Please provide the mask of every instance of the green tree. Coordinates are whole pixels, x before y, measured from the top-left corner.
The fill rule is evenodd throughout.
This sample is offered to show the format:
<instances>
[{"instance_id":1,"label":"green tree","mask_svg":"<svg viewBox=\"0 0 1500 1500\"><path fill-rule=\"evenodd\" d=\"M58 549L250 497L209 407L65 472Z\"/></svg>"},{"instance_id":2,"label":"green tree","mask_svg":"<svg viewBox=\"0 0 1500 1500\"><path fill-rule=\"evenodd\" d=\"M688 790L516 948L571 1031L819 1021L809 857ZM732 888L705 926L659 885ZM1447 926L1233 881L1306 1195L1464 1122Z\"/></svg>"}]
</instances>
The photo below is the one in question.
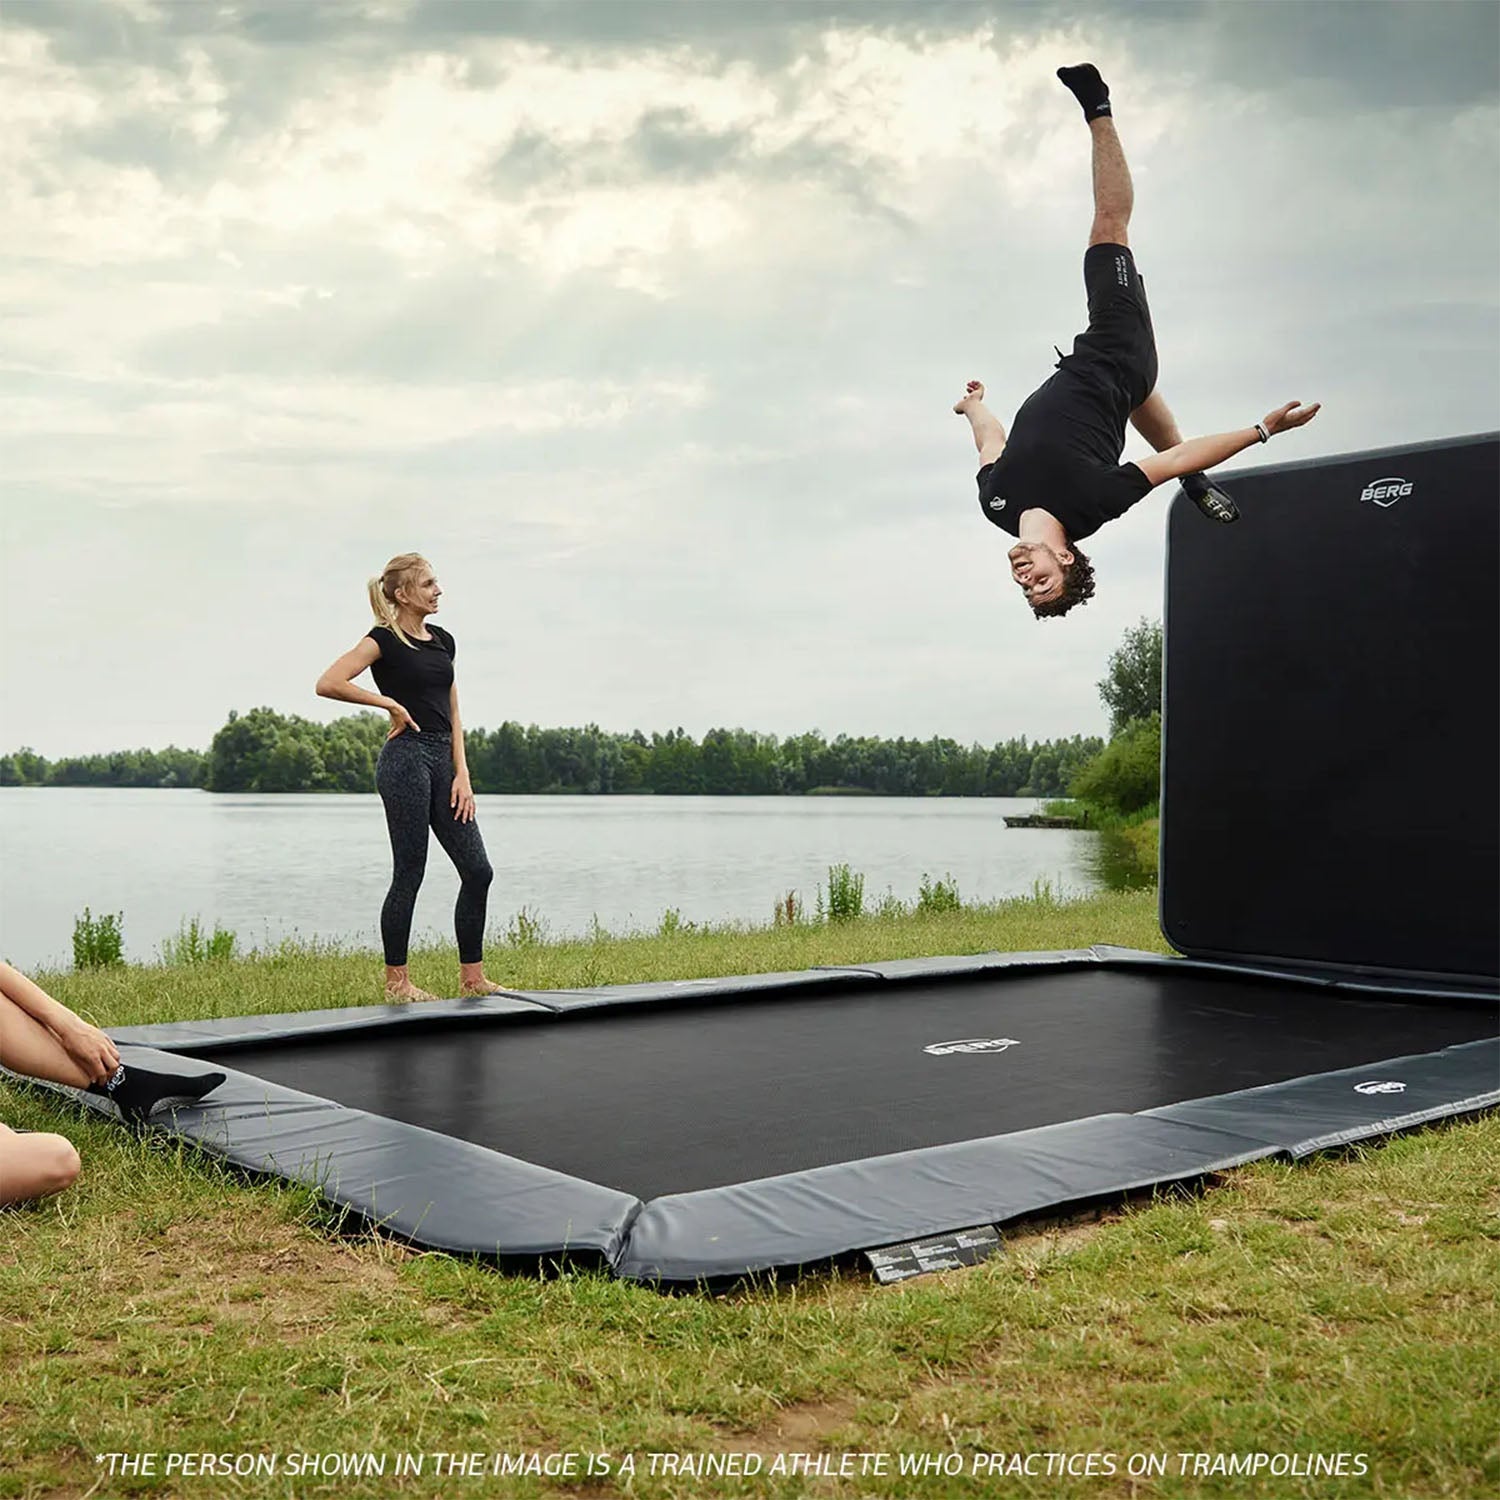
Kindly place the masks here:
<instances>
[{"instance_id":1,"label":"green tree","mask_svg":"<svg viewBox=\"0 0 1500 1500\"><path fill-rule=\"evenodd\" d=\"M323 726L321 753L323 768L322 787L341 792L369 792L374 787L374 764L389 728L387 715L362 713L341 718Z\"/></svg>"},{"instance_id":2,"label":"green tree","mask_svg":"<svg viewBox=\"0 0 1500 1500\"><path fill-rule=\"evenodd\" d=\"M207 789L218 792L242 792L256 790L262 768L276 746L281 718L270 708L257 708L242 716L232 709L225 724L215 735L210 747Z\"/></svg>"},{"instance_id":3,"label":"green tree","mask_svg":"<svg viewBox=\"0 0 1500 1500\"><path fill-rule=\"evenodd\" d=\"M1161 719L1158 711L1127 725L1105 748L1076 775L1069 789L1071 795L1126 815L1148 809L1158 802L1160 789Z\"/></svg>"},{"instance_id":4,"label":"green tree","mask_svg":"<svg viewBox=\"0 0 1500 1500\"><path fill-rule=\"evenodd\" d=\"M1162 687L1162 629L1159 621L1143 619L1126 631L1120 645L1108 660L1106 678L1098 685L1101 698L1110 711L1110 733L1113 738L1128 724L1160 711Z\"/></svg>"},{"instance_id":5,"label":"green tree","mask_svg":"<svg viewBox=\"0 0 1500 1500\"><path fill-rule=\"evenodd\" d=\"M261 769L253 790L261 792L303 792L315 790L323 779L324 765L318 746L304 733L296 732L301 726L295 724L281 733Z\"/></svg>"},{"instance_id":6,"label":"green tree","mask_svg":"<svg viewBox=\"0 0 1500 1500\"><path fill-rule=\"evenodd\" d=\"M699 745L679 727L664 736L653 734L651 770L651 790L662 795L696 795L702 792Z\"/></svg>"}]
</instances>

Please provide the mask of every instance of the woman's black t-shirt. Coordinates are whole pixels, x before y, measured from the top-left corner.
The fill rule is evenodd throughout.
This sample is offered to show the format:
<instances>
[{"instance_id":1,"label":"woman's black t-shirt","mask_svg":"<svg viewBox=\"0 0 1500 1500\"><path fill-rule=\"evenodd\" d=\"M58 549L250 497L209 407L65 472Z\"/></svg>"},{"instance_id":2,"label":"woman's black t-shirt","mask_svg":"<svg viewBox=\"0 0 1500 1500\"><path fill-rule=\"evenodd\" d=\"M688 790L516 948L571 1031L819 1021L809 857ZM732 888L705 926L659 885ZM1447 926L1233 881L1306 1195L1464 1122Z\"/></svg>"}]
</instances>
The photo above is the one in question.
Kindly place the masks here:
<instances>
[{"instance_id":1,"label":"woman's black t-shirt","mask_svg":"<svg viewBox=\"0 0 1500 1500\"><path fill-rule=\"evenodd\" d=\"M429 625L431 639L424 641L409 635L410 647L385 626L374 626L367 634L379 647L381 655L373 664L371 669L378 691L403 706L423 733L451 733L450 692L454 679L455 644L452 636L439 626Z\"/></svg>"}]
</instances>

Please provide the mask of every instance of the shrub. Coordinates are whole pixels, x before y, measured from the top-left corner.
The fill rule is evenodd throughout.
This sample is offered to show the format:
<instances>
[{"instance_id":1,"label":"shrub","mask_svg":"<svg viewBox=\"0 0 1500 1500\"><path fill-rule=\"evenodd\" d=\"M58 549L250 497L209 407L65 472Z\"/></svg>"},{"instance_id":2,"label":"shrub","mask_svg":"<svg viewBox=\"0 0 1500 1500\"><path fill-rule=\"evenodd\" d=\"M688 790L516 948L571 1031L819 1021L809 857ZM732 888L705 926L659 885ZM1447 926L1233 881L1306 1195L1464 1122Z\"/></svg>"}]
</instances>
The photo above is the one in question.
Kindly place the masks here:
<instances>
[{"instance_id":1,"label":"shrub","mask_svg":"<svg viewBox=\"0 0 1500 1500\"><path fill-rule=\"evenodd\" d=\"M777 902L773 909L773 927L794 926L804 920L803 904L796 891L792 890Z\"/></svg>"},{"instance_id":2,"label":"shrub","mask_svg":"<svg viewBox=\"0 0 1500 1500\"><path fill-rule=\"evenodd\" d=\"M863 913L864 875L854 872L847 863L829 867L828 896L828 919L837 922L858 919Z\"/></svg>"},{"instance_id":3,"label":"shrub","mask_svg":"<svg viewBox=\"0 0 1500 1500\"><path fill-rule=\"evenodd\" d=\"M233 931L222 927L216 922L211 933L207 933L199 917L195 916L180 923L178 937L164 940L161 949L163 963L170 966L226 962L234 956L238 937Z\"/></svg>"},{"instance_id":4,"label":"shrub","mask_svg":"<svg viewBox=\"0 0 1500 1500\"><path fill-rule=\"evenodd\" d=\"M959 911L962 905L956 882L949 871L942 880L931 881L927 873L923 872L918 894L917 909L920 913L932 914Z\"/></svg>"},{"instance_id":5,"label":"shrub","mask_svg":"<svg viewBox=\"0 0 1500 1500\"><path fill-rule=\"evenodd\" d=\"M547 923L541 915L524 906L509 921L503 939L510 946L517 948L533 948L545 942L547 935Z\"/></svg>"},{"instance_id":6,"label":"shrub","mask_svg":"<svg viewBox=\"0 0 1500 1500\"><path fill-rule=\"evenodd\" d=\"M1159 712L1145 718L1132 721L1092 760L1081 769L1070 786L1070 795L1122 814L1129 814L1151 807L1159 799L1160 779L1161 725Z\"/></svg>"},{"instance_id":7,"label":"shrub","mask_svg":"<svg viewBox=\"0 0 1500 1500\"><path fill-rule=\"evenodd\" d=\"M83 914L75 920L73 935L73 960L75 969L100 968L123 964L122 913L106 914L94 919L89 908L85 907Z\"/></svg>"}]
</instances>

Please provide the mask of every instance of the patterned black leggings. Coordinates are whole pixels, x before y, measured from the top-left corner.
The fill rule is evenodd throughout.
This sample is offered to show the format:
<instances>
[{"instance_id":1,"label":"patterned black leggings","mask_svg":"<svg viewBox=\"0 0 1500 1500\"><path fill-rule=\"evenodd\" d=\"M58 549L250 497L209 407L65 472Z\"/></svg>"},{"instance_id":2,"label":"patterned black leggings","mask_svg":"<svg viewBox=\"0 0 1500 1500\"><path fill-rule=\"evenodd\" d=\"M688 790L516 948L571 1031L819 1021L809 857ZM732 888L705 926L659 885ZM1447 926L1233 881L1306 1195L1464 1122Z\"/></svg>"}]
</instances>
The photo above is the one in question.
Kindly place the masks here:
<instances>
[{"instance_id":1,"label":"patterned black leggings","mask_svg":"<svg viewBox=\"0 0 1500 1500\"><path fill-rule=\"evenodd\" d=\"M429 826L460 874L461 886L455 909L455 927L460 963L481 962L488 889L494 875L476 821L458 822L449 801L453 779L451 739L447 733L419 733L408 730L385 743L376 765L376 785L384 805L394 861L393 879L381 910L381 931L386 965L405 966L415 901L425 872Z\"/></svg>"}]
</instances>

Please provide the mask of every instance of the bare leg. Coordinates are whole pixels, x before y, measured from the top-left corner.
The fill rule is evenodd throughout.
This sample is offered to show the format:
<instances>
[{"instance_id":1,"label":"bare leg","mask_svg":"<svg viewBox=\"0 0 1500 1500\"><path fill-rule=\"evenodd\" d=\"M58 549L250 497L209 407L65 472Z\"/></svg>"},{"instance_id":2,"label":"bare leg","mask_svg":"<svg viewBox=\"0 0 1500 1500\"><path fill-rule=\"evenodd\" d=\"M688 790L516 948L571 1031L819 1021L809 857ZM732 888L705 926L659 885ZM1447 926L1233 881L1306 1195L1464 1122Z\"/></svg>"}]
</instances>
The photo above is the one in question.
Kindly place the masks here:
<instances>
[{"instance_id":1,"label":"bare leg","mask_svg":"<svg viewBox=\"0 0 1500 1500\"><path fill-rule=\"evenodd\" d=\"M21 1202L58 1192L72 1183L81 1168L77 1151L63 1136L42 1132L20 1134L0 1124L0 1205ZM92 1081L52 1032L8 998L0 994L0 1057L12 1071L82 1089Z\"/></svg>"},{"instance_id":2,"label":"bare leg","mask_svg":"<svg viewBox=\"0 0 1500 1500\"><path fill-rule=\"evenodd\" d=\"M1005 427L984 404L984 387L980 382L971 380L967 385L966 393L954 405L953 410L969 420L974 441L983 466L998 458L1005 445L1007 438Z\"/></svg>"},{"instance_id":3,"label":"bare leg","mask_svg":"<svg viewBox=\"0 0 1500 1500\"><path fill-rule=\"evenodd\" d=\"M64 1048L56 1035L4 995L0 995L0 1059L14 1072L82 1089L94 1081Z\"/></svg>"},{"instance_id":4,"label":"bare leg","mask_svg":"<svg viewBox=\"0 0 1500 1500\"><path fill-rule=\"evenodd\" d=\"M1183 441L1177 422L1158 389L1153 391L1141 405L1130 414L1131 423L1156 452L1161 452L1178 445Z\"/></svg>"},{"instance_id":5,"label":"bare leg","mask_svg":"<svg viewBox=\"0 0 1500 1500\"><path fill-rule=\"evenodd\" d=\"M63 1136L41 1132L20 1134L0 1124L0 1206L46 1196L61 1191L76 1179L81 1165L77 1150Z\"/></svg>"},{"instance_id":6,"label":"bare leg","mask_svg":"<svg viewBox=\"0 0 1500 1500\"><path fill-rule=\"evenodd\" d=\"M1133 208L1133 183L1112 116L1101 116L1088 122L1092 137L1092 175L1095 216L1090 231L1089 245L1112 243L1128 246L1128 226Z\"/></svg>"}]
</instances>

